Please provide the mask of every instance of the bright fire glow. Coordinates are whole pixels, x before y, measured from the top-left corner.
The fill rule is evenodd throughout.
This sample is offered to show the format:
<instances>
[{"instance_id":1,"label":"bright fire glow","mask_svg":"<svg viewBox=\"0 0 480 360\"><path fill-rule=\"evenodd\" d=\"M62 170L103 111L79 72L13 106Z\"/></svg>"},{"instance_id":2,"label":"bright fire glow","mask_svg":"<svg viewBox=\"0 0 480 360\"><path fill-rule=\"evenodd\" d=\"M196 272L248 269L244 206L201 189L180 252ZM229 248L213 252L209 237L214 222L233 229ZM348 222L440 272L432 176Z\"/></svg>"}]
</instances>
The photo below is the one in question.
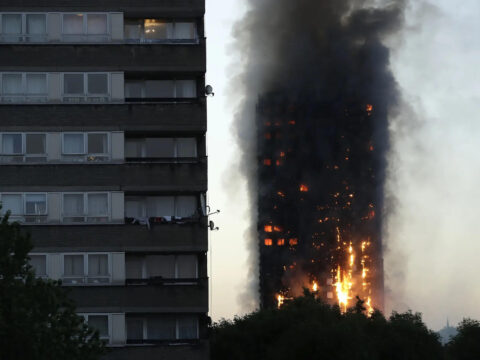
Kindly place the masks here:
<instances>
[{"instance_id":1,"label":"bright fire glow","mask_svg":"<svg viewBox=\"0 0 480 360\"><path fill-rule=\"evenodd\" d=\"M277 297L277 306L279 310L284 303L285 299L285 297L283 295L278 294Z\"/></svg>"},{"instance_id":2,"label":"bright fire glow","mask_svg":"<svg viewBox=\"0 0 480 360\"><path fill-rule=\"evenodd\" d=\"M300 192L308 192L309 190L308 186L303 184L301 184L299 190L300 188Z\"/></svg>"},{"instance_id":3,"label":"bright fire glow","mask_svg":"<svg viewBox=\"0 0 480 360\"><path fill-rule=\"evenodd\" d=\"M318 290L318 286L317 282L314 281L312 286L312 290L313 292L317 292Z\"/></svg>"}]
</instances>

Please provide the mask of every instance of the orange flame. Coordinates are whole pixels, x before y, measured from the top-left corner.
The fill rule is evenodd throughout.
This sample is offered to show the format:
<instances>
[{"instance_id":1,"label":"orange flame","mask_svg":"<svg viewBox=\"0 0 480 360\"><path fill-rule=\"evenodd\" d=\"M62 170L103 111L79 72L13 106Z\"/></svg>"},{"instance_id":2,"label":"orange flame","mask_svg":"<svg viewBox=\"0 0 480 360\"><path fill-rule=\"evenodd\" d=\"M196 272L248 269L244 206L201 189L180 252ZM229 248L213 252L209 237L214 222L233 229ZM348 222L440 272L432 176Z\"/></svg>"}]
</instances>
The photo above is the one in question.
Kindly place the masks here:
<instances>
[{"instance_id":1,"label":"orange flame","mask_svg":"<svg viewBox=\"0 0 480 360\"><path fill-rule=\"evenodd\" d=\"M308 192L309 190L308 186L303 184L301 184L299 189L301 193L302 192Z\"/></svg>"},{"instance_id":2,"label":"orange flame","mask_svg":"<svg viewBox=\"0 0 480 360\"><path fill-rule=\"evenodd\" d=\"M273 244L273 240L269 238L267 238L266 240L265 238L264 244L265 242L265 246L272 246Z\"/></svg>"},{"instance_id":3,"label":"orange flame","mask_svg":"<svg viewBox=\"0 0 480 360\"><path fill-rule=\"evenodd\" d=\"M265 225L264 227L264 231L268 233L272 233L273 231L273 226L271 225Z\"/></svg>"}]
</instances>

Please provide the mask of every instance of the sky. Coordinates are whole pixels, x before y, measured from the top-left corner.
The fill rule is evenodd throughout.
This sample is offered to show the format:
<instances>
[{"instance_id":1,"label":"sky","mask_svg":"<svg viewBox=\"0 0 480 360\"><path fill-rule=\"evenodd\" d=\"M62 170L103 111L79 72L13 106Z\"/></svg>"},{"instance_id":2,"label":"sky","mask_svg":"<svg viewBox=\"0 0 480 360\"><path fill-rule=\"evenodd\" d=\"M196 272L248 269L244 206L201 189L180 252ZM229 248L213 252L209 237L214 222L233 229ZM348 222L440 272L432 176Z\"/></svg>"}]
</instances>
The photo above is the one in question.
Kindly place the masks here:
<instances>
[{"instance_id":1,"label":"sky","mask_svg":"<svg viewBox=\"0 0 480 360\"><path fill-rule=\"evenodd\" d=\"M436 330L444 326L448 317L451 323L456 323L466 316L480 319L480 299L479 272L480 237L478 233L480 162L480 116L478 111L480 95L480 71L478 66L480 50L480 23L477 18L480 11L479 0L435 0L434 5L418 0L412 0L407 13L407 23L400 39L392 41L391 67L407 104L392 121L391 132L393 142L389 164L388 197L394 199L388 213L384 241L388 249L385 258L388 309L421 311L428 325ZM241 301L253 275L248 272L250 261L244 232L249 225L246 182L234 171L239 152L232 135L236 97L241 95L233 87L231 80L237 72L232 27L246 12L246 0L206 0L207 83L213 86L215 96L208 99L209 204L213 210L220 209L220 214L210 217L221 230L210 232L210 265L211 291L210 314L213 319L228 318L253 310L252 306Z\"/></svg>"}]
</instances>

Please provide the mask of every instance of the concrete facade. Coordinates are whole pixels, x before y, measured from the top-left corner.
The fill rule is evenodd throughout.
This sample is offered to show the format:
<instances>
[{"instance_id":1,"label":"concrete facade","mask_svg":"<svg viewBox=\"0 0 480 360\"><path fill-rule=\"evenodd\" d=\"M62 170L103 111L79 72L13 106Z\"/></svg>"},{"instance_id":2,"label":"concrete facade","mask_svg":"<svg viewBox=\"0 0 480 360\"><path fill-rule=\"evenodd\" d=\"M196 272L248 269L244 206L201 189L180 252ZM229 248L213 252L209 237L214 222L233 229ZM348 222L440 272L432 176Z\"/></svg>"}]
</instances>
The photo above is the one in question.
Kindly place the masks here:
<instances>
[{"instance_id":1,"label":"concrete facade","mask_svg":"<svg viewBox=\"0 0 480 360\"><path fill-rule=\"evenodd\" d=\"M207 271L208 227L206 193L208 189L206 141L207 122L205 97L206 47L204 32L205 0L83 0L5 0L0 3L0 201L31 235L35 246L31 255L37 275L61 280L76 304L78 313L106 321L103 335L110 350L104 359L181 359L204 360L209 358L208 336L209 284ZM128 97L127 87L140 81L147 95ZM83 31L72 34L67 23L76 16L83 19ZM142 40L137 41L127 38L127 25L134 23L134 31L140 31ZM151 38L151 32L161 32L168 27L165 37ZM104 18L106 33L98 35ZM181 37L187 27L194 34ZM68 82L76 76L78 81L73 87Z\"/></svg>"}]
</instances>

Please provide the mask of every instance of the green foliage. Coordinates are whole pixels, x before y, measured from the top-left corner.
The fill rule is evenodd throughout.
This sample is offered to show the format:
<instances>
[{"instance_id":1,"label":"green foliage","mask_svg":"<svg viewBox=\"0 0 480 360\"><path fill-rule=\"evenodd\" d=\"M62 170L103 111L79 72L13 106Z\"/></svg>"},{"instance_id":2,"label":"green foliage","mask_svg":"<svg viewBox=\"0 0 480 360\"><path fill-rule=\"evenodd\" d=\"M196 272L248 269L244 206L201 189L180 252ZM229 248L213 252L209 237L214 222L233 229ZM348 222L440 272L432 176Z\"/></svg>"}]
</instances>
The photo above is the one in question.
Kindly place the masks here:
<instances>
[{"instance_id":1,"label":"green foliage","mask_svg":"<svg viewBox=\"0 0 480 360\"><path fill-rule=\"evenodd\" d=\"M421 315L409 312L401 314L395 312L388 320L377 310L370 317L366 316L363 302L359 299L355 307L343 315L338 307L326 304L307 291L304 296L285 303L281 309L261 310L230 321L224 320L213 325L211 329L211 344L212 360L226 359L233 360L261 359L266 360L302 359L351 360L411 360L415 359L430 360L438 360L443 358L443 351L437 334L429 330L422 321Z\"/></svg>"},{"instance_id":2,"label":"green foliage","mask_svg":"<svg viewBox=\"0 0 480 360\"><path fill-rule=\"evenodd\" d=\"M28 263L28 254L32 248L30 236L22 233L17 223L8 223L9 212L0 221L0 360L24 359L37 360L52 359L91 360L98 359L105 351L104 343L99 339L98 332L88 327L80 316L76 315L74 304L68 298L66 292L57 281L46 281L36 278L34 272Z\"/></svg>"},{"instance_id":3,"label":"green foliage","mask_svg":"<svg viewBox=\"0 0 480 360\"><path fill-rule=\"evenodd\" d=\"M463 360L480 359L480 322L472 319L464 319L459 325L457 329L458 330L458 334L452 338L446 347L447 351L447 359L452 360Z\"/></svg>"}]
</instances>

